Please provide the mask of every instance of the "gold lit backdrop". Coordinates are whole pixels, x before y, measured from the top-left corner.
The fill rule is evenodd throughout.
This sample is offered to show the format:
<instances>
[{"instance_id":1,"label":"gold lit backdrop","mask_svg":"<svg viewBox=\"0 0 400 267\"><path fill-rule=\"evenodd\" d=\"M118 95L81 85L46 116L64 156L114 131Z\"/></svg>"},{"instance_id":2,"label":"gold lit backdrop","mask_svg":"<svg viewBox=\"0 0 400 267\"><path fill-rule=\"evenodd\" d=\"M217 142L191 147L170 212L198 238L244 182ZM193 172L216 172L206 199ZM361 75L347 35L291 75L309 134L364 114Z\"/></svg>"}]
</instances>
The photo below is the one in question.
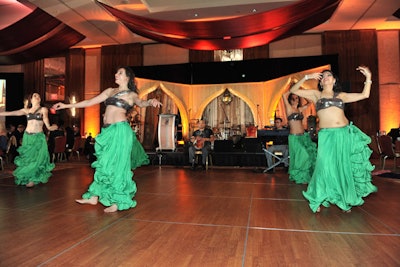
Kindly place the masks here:
<instances>
[{"instance_id":1,"label":"gold lit backdrop","mask_svg":"<svg viewBox=\"0 0 400 267\"><path fill-rule=\"evenodd\" d=\"M290 84L300 79L307 73L318 72L331 67L327 65L297 73L292 74L268 81L243 83L189 85L169 82L137 78L137 84L140 91L140 98L145 99L163 95L167 96L162 99L163 105L161 113L180 114L182 126L182 134L184 139L188 138L192 131L190 122L200 119L206 119L209 127L220 129L226 114L231 126L239 127L242 133L246 124L252 124L257 125L259 129L272 124L275 115L283 118L286 124L286 115L284 109L282 98L282 94L289 89ZM157 118L153 113L151 121L147 119L149 112L155 113L149 109L143 108L138 111L143 121L147 123L153 122L157 125ZM222 96L227 88L232 97L232 102L229 104L222 104ZM304 88L316 88L317 82L311 80L304 83ZM311 107L304 112L305 117L311 115L315 115L315 108ZM152 129L154 135L157 129ZM145 136L151 132L144 132Z\"/></svg>"}]
</instances>

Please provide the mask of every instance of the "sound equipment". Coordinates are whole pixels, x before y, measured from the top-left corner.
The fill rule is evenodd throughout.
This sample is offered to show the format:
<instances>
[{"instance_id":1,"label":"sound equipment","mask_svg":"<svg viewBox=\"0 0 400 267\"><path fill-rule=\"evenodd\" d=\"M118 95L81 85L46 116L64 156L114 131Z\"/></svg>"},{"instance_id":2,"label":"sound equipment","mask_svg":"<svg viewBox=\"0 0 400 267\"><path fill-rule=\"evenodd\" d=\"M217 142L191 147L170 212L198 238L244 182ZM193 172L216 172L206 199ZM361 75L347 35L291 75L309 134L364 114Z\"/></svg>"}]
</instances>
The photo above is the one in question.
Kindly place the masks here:
<instances>
[{"instance_id":1,"label":"sound equipment","mask_svg":"<svg viewBox=\"0 0 400 267\"><path fill-rule=\"evenodd\" d=\"M264 151L262 150L263 146L262 141L258 138L245 138L241 140L245 152L254 153L261 153Z\"/></svg>"},{"instance_id":2,"label":"sound equipment","mask_svg":"<svg viewBox=\"0 0 400 267\"><path fill-rule=\"evenodd\" d=\"M271 142L271 141L275 144L288 144L288 140L289 130L287 129L283 129L285 130L257 130L257 137L263 141L261 142Z\"/></svg>"},{"instance_id":3,"label":"sound equipment","mask_svg":"<svg viewBox=\"0 0 400 267\"><path fill-rule=\"evenodd\" d=\"M233 140L215 140L214 143L214 152L233 152L233 148L234 144L233 145Z\"/></svg>"}]
</instances>

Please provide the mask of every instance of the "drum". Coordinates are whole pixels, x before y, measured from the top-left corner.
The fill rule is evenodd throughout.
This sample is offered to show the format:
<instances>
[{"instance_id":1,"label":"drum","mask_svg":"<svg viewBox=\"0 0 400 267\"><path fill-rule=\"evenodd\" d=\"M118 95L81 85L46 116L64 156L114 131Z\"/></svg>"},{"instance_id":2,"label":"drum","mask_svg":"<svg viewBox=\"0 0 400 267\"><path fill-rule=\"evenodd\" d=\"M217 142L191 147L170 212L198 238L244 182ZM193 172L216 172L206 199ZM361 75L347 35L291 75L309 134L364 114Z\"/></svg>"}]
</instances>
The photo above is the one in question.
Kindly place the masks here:
<instances>
[{"instance_id":1,"label":"drum","mask_svg":"<svg viewBox=\"0 0 400 267\"><path fill-rule=\"evenodd\" d=\"M231 131L231 135L241 135L241 131L240 126L235 125L235 126L232 127Z\"/></svg>"},{"instance_id":2,"label":"drum","mask_svg":"<svg viewBox=\"0 0 400 267\"><path fill-rule=\"evenodd\" d=\"M231 134L230 133L230 128L222 128L220 129L221 135L223 140L228 140L228 138L229 138Z\"/></svg>"}]
</instances>

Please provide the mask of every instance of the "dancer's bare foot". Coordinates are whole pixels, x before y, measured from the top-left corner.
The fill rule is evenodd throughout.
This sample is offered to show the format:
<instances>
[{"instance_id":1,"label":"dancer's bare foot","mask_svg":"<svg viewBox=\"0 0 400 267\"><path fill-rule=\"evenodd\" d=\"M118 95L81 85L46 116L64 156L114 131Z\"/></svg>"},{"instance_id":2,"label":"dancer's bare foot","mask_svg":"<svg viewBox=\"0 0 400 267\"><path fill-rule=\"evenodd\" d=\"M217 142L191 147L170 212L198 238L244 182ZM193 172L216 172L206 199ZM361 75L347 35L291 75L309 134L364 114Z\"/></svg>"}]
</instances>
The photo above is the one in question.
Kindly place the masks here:
<instances>
[{"instance_id":1,"label":"dancer's bare foot","mask_svg":"<svg viewBox=\"0 0 400 267\"><path fill-rule=\"evenodd\" d=\"M34 182L30 182L26 184L27 189L28 188L30 188L34 187Z\"/></svg>"},{"instance_id":2,"label":"dancer's bare foot","mask_svg":"<svg viewBox=\"0 0 400 267\"><path fill-rule=\"evenodd\" d=\"M110 206L105 209L104 208L104 212L109 213L115 212L119 209L118 208L116 204L114 204Z\"/></svg>"},{"instance_id":3,"label":"dancer's bare foot","mask_svg":"<svg viewBox=\"0 0 400 267\"><path fill-rule=\"evenodd\" d=\"M76 199L75 201L80 204L85 204L96 205L98 202L98 197L93 196L88 199Z\"/></svg>"},{"instance_id":4,"label":"dancer's bare foot","mask_svg":"<svg viewBox=\"0 0 400 267\"><path fill-rule=\"evenodd\" d=\"M321 207L318 207L316 211L318 214L321 210Z\"/></svg>"},{"instance_id":5,"label":"dancer's bare foot","mask_svg":"<svg viewBox=\"0 0 400 267\"><path fill-rule=\"evenodd\" d=\"M343 213L351 213L351 209L347 210L342 210Z\"/></svg>"}]
</instances>

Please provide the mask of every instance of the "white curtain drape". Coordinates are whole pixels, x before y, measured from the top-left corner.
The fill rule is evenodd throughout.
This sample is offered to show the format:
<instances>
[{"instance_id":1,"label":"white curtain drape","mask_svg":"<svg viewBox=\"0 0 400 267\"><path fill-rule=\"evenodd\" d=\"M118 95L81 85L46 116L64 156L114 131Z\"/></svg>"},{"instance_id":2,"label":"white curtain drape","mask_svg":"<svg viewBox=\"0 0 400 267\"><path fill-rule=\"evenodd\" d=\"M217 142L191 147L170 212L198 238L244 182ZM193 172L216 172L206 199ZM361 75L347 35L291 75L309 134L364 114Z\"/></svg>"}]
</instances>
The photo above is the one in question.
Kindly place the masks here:
<instances>
[{"instance_id":1,"label":"white curtain drape","mask_svg":"<svg viewBox=\"0 0 400 267\"><path fill-rule=\"evenodd\" d=\"M245 126L250 124L254 124L255 120L251 111L248 105L241 99L233 95L232 98L232 102L228 104L222 103L222 95L216 98L209 103L204 110L202 118L205 119L209 127L213 129L214 132L220 133L219 137L225 139L229 136L236 135L242 135L245 131Z\"/></svg>"}]
</instances>

